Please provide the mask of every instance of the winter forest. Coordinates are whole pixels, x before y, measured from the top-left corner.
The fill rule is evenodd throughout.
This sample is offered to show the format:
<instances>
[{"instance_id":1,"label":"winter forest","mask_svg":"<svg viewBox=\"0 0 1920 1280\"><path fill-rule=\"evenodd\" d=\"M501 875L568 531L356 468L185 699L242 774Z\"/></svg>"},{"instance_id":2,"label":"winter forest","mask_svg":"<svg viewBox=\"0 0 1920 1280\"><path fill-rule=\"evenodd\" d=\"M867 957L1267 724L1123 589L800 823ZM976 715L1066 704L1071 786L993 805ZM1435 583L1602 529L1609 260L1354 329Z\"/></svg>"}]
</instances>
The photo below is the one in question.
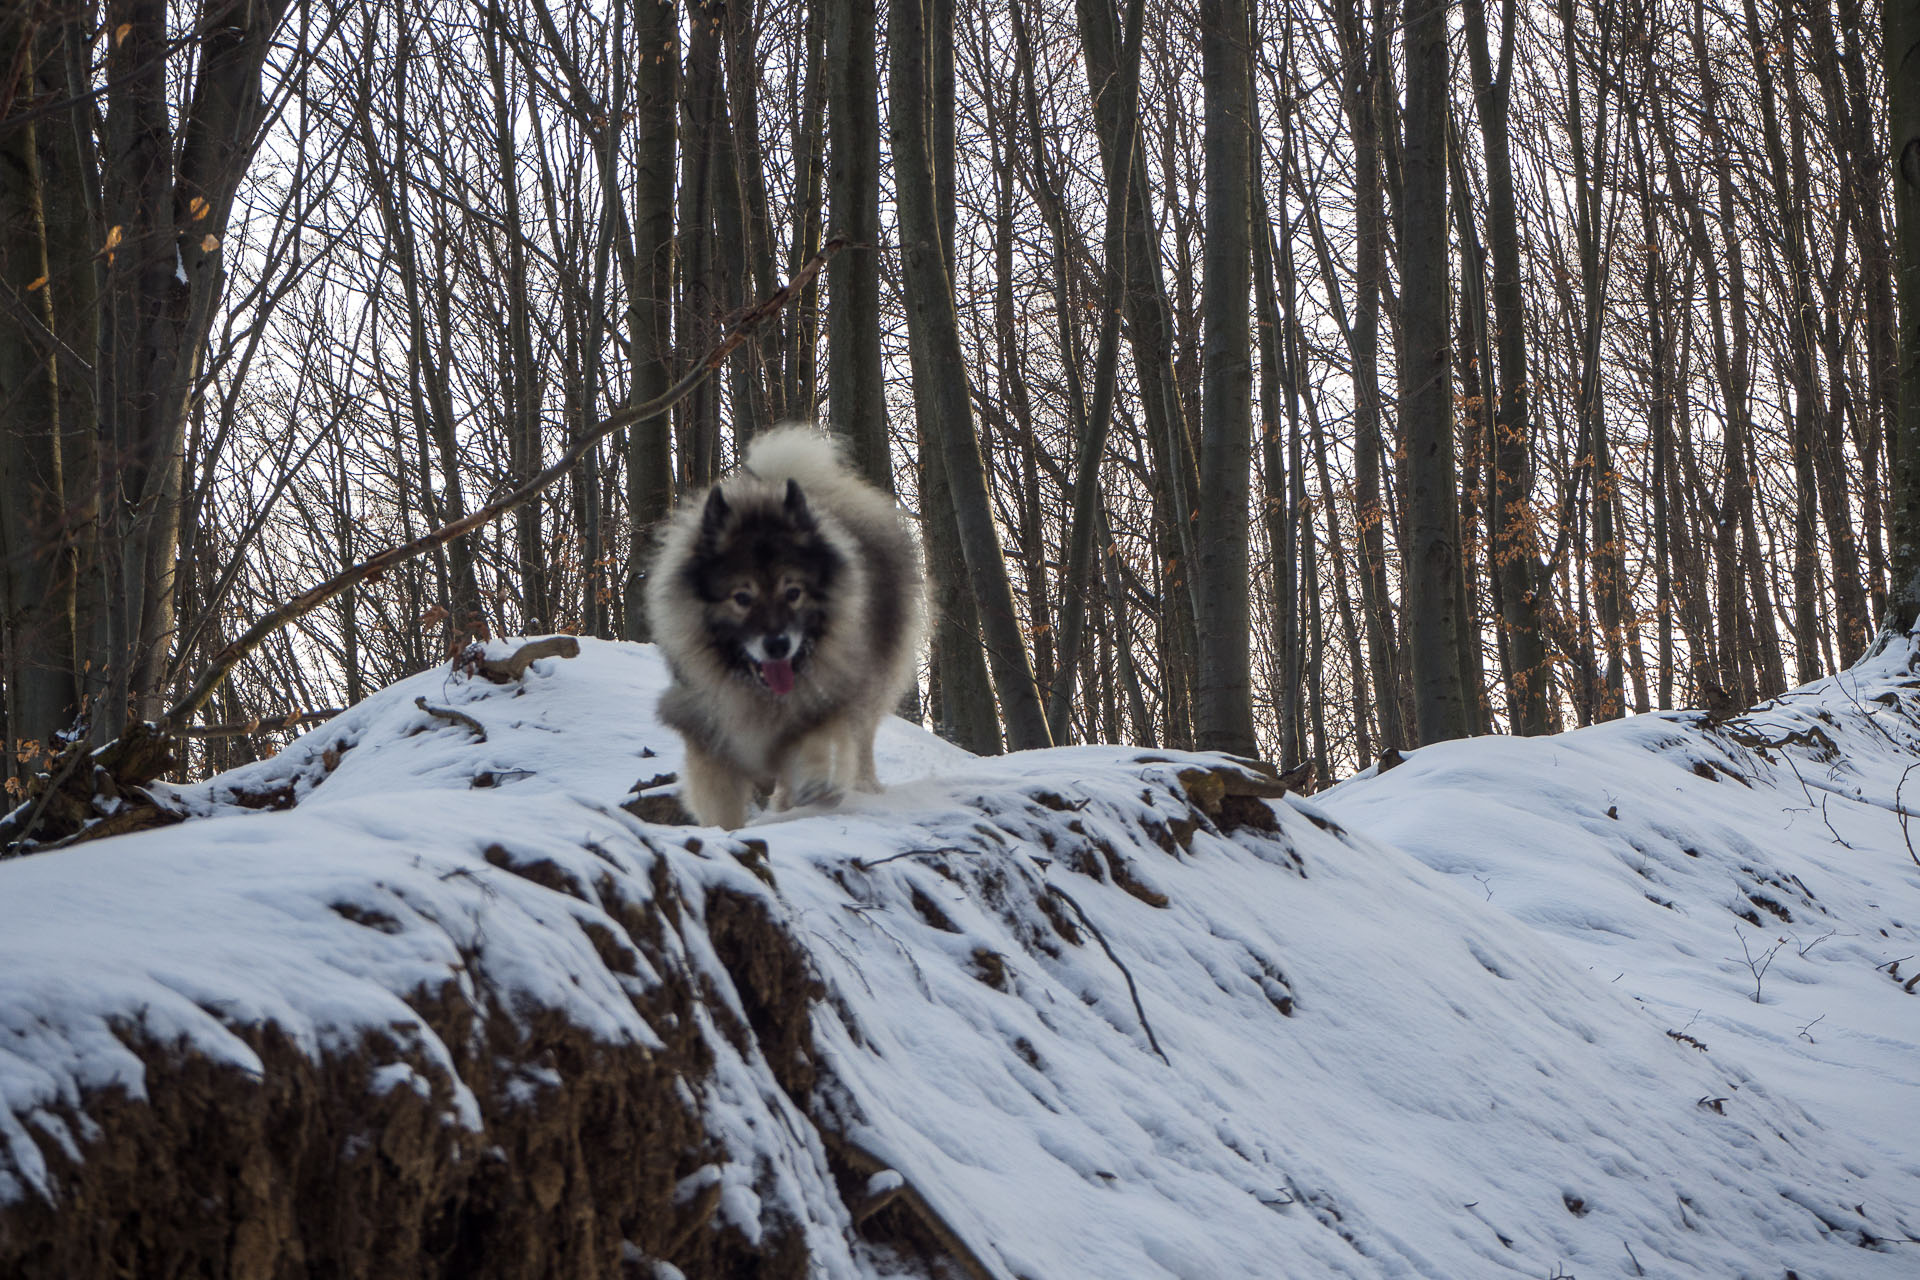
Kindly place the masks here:
<instances>
[{"instance_id":1,"label":"winter forest","mask_svg":"<svg viewBox=\"0 0 1920 1280\"><path fill-rule=\"evenodd\" d=\"M121 739L142 720L186 741L184 777L270 755L293 731L486 637L556 632L646 640L638 596L651 531L679 496L728 470L752 435L786 419L815 418L915 516L930 573L936 625L916 691L922 722L976 753L1084 741L1223 749L1275 761L1305 790L1420 743L1483 733L1538 734L1663 707L1740 708L1856 662L1882 627L1919 606L1899 468L1918 435L1920 4L1845 0L1072 0L604 0L10 1L0 21L0 655L10 809L68 741Z\"/></svg>"}]
</instances>

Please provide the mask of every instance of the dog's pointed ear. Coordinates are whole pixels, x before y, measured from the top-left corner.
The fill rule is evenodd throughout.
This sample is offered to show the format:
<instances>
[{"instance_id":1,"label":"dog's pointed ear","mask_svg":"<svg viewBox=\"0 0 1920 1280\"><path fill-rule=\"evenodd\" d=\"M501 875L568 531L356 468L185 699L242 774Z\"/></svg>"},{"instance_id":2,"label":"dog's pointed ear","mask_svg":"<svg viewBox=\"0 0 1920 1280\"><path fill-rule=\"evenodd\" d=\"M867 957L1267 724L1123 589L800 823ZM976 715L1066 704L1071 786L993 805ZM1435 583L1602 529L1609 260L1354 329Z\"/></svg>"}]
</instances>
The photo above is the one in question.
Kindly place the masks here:
<instances>
[{"instance_id":1,"label":"dog's pointed ear","mask_svg":"<svg viewBox=\"0 0 1920 1280\"><path fill-rule=\"evenodd\" d=\"M730 508L719 485L715 485L710 491L704 509L701 524L701 537L709 542L717 540L722 529L730 513Z\"/></svg>"},{"instance_id":2,"label":"dog's pointed ear","mask_svg":"<svg viewBox=\"0 0 1920 1280\"><path fill-rule=\"evenodd\" d=\"M789 478L785 494L784 503L785 513L793 526L799 529L811 529L814 525L814 519L805 497L796 480Z\"/></svg>"}]
</instances>

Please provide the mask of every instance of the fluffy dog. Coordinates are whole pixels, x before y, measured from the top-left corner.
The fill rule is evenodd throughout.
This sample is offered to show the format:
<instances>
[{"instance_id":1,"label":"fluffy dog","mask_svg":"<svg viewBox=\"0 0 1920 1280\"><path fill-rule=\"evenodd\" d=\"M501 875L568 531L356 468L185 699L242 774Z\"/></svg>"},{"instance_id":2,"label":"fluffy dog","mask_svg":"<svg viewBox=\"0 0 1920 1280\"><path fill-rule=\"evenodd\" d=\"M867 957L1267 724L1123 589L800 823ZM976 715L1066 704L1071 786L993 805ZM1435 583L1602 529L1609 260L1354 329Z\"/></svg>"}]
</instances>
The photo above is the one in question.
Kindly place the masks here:
<instances>
[{"instance_id":1,"label":"fluffy dog","mask_svg":"<svg viewBox=\"0 0 1920 1280\"><path fill-rule=\"evenodd\" d=\"M766 433L749 445L743 467L679 509L665 526L646 581L646 615L674 679L659 704L661 718L686 740L681 800L699 823L731 828L743 825L755 793L770 794L772 809L834 801L849 787L877 792L873 747L878 726L911 684L925 615L923 579L915 541L894 501L850 471L829 438L806 426L790 426Z\"/></svg>"}]
</instances>

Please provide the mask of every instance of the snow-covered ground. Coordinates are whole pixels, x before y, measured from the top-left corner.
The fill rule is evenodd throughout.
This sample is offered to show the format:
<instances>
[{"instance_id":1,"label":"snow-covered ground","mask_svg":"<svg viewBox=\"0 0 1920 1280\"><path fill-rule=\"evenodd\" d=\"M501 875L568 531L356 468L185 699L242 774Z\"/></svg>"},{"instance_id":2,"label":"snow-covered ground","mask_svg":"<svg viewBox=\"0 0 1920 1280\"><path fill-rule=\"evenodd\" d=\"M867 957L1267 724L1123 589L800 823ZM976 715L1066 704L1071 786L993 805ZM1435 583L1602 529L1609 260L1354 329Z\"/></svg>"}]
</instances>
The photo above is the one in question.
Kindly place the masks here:
<instances>
[{"instance_id":1,"label":"snow-covered ground","mask_svg":"<svg viewBox=\"0 0 1920 1280\"><path fill-rule=\"evenodd\" d=\"M1920 1277L1920 983L1920 870L1898 809L1920 810L1920 690L1901 651L1718 727L1691 713L1645 717L1542 740L1484 739L1430 748L1315 798L1243 802L1231 832L1197 814L1179 775L1215 760L1104 746L976 760L898 721L882 733L883 793L725 833L645 823L620 808L632 788L678 768L679 744L651 716L665 674L650 648L584 641L577 659L545 658L508 686L441 669L392 686L269 760L177 794L199 817L180 826L0 863L0 1206L51 1192L45 1151L84 1155L90 1090L145 1086L126 1026L257 1072L263 1065L232 1029L271 1019L316 1054L384 1028L401 1035L389 1085L431 1092L418 1073L452 1059L402 997L448 980L485 985L501 1010L551 1010L620 1044L657 1043L638 998L658 974L607 968L607 939L666 886L689 904L718 888L756 898L803 948L826 995L812 1010L815 1096L788 1098L761 1052L712 1034L717 1063L698 1100L707 1129L729 1152L712 1231L799 1225L821 1276L898 1275L906 1264L864 1239L830 1174L829 1145L877 1169L869 1194L905 1188L982 1274L1032 1280L1182 1277ZM738 992L697 932L669 944L736 1019ZM454 1087L449 1121L483 1127L482 1101ZM290 810L243 810L270 795Z\"/></svg>"}]
</instances>

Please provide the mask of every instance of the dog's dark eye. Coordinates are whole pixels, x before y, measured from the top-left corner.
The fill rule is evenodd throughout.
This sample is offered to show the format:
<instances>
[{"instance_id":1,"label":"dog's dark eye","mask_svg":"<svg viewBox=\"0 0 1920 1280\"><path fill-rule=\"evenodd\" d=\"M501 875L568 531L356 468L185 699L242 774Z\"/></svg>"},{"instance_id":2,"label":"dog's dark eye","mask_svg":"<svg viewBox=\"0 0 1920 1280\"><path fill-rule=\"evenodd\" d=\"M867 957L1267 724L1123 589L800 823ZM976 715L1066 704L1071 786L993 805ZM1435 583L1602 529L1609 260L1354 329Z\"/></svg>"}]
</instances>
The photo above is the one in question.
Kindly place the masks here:
<instances>
[{"instance_id":1,"label":"dog's dark eye","mask_svg":"<svg viewBox=\"0 0 1920 1280\"><path fill-rule=\"evenodd\" d=\"M746 608L751 606L753 601L751 594L745 591L739 591L734 594L733 598L735 603L741 607Z\"/></svg>"},{"instance_id":2,"label":"dog's dark eye","mask_svg":"<svg viewBox=\"0 0 1920 1280\"><path fill-rule=\"evenodd\" d=\"M802 589L797 586L790 586L785 593L785 600L790 604L798 602L803 594Z\"/></svg>"}]
</instances>

